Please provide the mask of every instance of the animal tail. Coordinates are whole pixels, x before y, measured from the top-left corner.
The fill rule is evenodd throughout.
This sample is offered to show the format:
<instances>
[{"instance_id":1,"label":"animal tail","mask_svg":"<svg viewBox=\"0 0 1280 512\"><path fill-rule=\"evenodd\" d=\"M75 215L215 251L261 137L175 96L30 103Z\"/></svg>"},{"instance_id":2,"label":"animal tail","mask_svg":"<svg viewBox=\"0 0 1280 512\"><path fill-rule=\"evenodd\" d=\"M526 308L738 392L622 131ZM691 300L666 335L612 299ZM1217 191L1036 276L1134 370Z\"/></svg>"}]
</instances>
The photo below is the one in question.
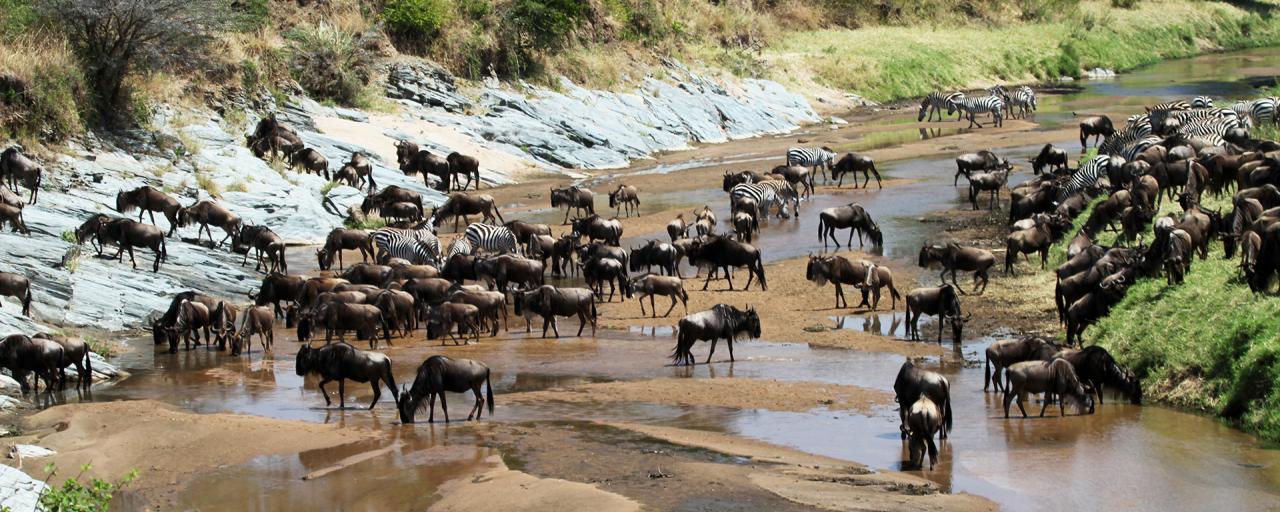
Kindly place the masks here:
<instances>
[{"instance_id":1,"label":"animal tail","mask_svg":"<svg viewBox=\"0 0 1280 512\"><path fill-rule=\"evenodd\" d=\"M91 354L91 350L86 346L84 359L85 367L85 374L81 377L82 385L87 388L91 385L93 372L90 354Z\"/></svg>"},{"instance_id":2,"label":"animal tail","mask_svg":"<svg viewBox=\"0 0 1280 512\"><path fill-rule=\"evenodd\" d=\"M1060 323L1065 322L1065 315L1066 309L1065 298L1062 293L1061 284L1061 279L1059 279L1055 287L1054 299Z\"/></svg>"},{"instance_id":3,"label":"animal tail","mask_svg":"<svg viewBox=\"0 0 1280 512\"><path fill-rule=\"evenodd\" d=\"M825 222L824 218L820 214L819 218L818 229L819 241L823 240L823 235L825 226Z\"/></svg>"},{"instance_id":4,"label":"animal tail","mask_svg":"<svg viewBox=\"0 0 1280 512\"><path fill-rule=\"evenodd\" d=\"M32 300L32 293L29 285L27 290L23 299L23 310L22 314L25 316L30 317L30 307Z\"/></svg>"},{"instance_id":5,"label":"animal tail","mask_svg":"<svg viewBox=\"0 0 1280 512\"><path fill-rule=\"evenodd\" d=\"M762 290L767 291L767 286L766 281L765 274L760 253L757 252L756 257L755 265L759 278L761 285Z\"/></svg>"},{"instance_id":6,"label":"animal tail","mask_svg":"<svg viewBox=\"0 0 1280 512\"><path fill-rule=\"evenodd\" d=\"M899 292L893 284L889 282L889 287L891 295L892 300L896 302L897 300L901 300L901 296Z\"/></svg>"},{"instance_id":7,"label":"animal tail","mask_svg":"<svg viewBox=\"0 0 1280 512\"><path fill-rule=\"evenodd\" d=\"M494 413L494 396L491 385L490 378L490 373L492 372L486 371L486 380L487 408L491 418Z\"/></svg>"},{"instance_id":8,"label":"animal tail","mask_svg":"<svg viewBox=\"0 0 1280 512\"><path fill-rule=\"evenodd\" d=\"M1015 241L1009 240L1006 247L1005 275L1008 275L1011 271L1017 260L1017 256L1018 252L1015 246Z\"/></svg>"},{"instance_id":9,"label":"animal tail","mask_svg":"<svg viewBox=\"0 0 1280 512\"><path fill-rule=\"evenodd\" d=\"M991 381L991 364L990 357L988 354L985 358L984 386L984 393L988 385Z\"/></svg>"},{"instance_id":10,"label":"animal tail","mask_svg":"<svg viewBox=\"0 0 1280 512\"><path fill-rule=\"evenodd\" d=\"M383 361L383 369L382 367L383 378L390 389L394 399L398 402L399 400L399 392L394 380L392 369L392 361L388 358Z\"/></svg>"},{"instance_id":11,"label":"animal tail","mask_svg":"<svg viewBox=\"0 0 1280 512\"><path fill-rule=\"evenodd\" d=\"M689 353L692 345L692 341L687 339L677 325L676 329L677 344L671 356L673 363L679 364L685 359L684 356Z\"/></svg>"}]
</instances>

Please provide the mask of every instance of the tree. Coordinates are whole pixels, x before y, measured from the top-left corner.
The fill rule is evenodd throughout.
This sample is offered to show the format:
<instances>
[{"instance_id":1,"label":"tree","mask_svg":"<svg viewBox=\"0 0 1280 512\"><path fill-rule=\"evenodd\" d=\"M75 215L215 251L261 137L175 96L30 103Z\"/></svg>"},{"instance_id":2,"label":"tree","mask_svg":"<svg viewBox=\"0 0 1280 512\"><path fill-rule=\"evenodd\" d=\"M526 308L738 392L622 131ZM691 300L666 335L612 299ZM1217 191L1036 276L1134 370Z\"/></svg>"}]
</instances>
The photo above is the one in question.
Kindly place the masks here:
<instances>
[{"instance_id":1,"label":"tree","mask_svg":"<svg viewBox=\"0 0 1280 512\"><path fill-rule=\"evenodd\" d=\"M94 98L94 108L100 121L109 126L115 126L127 118L129 93L123 84L130 73L154 71L177 63L190 64L200 58L207 42L218 32L228 27L234 20L228 0L37 0L37 7L47 19L63 28L79 59Z\"/></svg>"}]
</instances>

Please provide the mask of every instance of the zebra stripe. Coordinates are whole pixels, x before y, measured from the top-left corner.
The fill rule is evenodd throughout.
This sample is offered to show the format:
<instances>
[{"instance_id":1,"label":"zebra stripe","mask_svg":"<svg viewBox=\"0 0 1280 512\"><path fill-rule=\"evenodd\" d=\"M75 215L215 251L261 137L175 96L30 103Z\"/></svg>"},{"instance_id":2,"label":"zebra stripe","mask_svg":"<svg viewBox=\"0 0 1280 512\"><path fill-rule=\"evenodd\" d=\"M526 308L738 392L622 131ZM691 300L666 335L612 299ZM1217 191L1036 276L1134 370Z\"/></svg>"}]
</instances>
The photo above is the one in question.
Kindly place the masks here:
<instances>
[{"instance_id":1,"label":"zebra stripe","mask_svg":"<svg viewBox=\"0 0 1280 512\"><path fill-rule=\"evenodd\" d=\"M400 258L416 264L438 265L440 250L439 239L429 229L409 230L390 228L380 228L371 234L376 247L389 258Z\"/></svg>"},{"instance_id":2,"label":"zebra stripe","mask_svg":"<svg viewBox=\"0 0 1280 512\"><path fill-rule=\"evenodd\" d=\"M1026 118L1028 110L1033 113L1037 110L1038 106L1034 90L1029 87L1024 85L1015 90L1012 94L1006 96L1008 110L1011 116L1014 106L1019 108L1020 117Z\"/></svg>"},{"instance_id":3,"label":"zebra stripe","mask_svg":"<svg viewBox=\"0 0 1280 512\"><path fill-rule=\"evenodd\" d=\"M1195 119L1187 122L1178 128L1177 133L1191 137L1202 137L1211 135L1221 137L1226 135L1228 131L1240 127L1240 123L1235 117L1230 118L1209 118Z\"/></svg>"},{"instance_id":4,"label":"zebra stripe","mask_svg":"<svg viewBox=\"0 0 1280 512\"><path fill-rule=\"evenodd\" d=\"M924 97L921 103L921 107L922 113L925 109L929 109L929 120L932 120L932 116L934 112L938 112L939 120L943 117L941 113L942 109L946 107L949 116L955 112L955 102L961 100L966 96L961 92L957 92L945 93L936 91L930 93Z\"/></svg>"},{"instance_id":5,"label":"zebra stripe","mask_svg":"<svg viewBox=\"0 0 1280 512\"><path fill-rule=\"evenodd\" d=\"M965 98L956 103L956 107L965 113L970 122L970 127L977 126L982 127L975 119L978 114L990 113L996 126L1002 126L1004 102L999 96L987 96L975 98Z\"/></svg>"},{"instance_id":6,"label":"zebra stripe","mask_svg":"<svg viewBox=\"0 0 1280 512\"><path fill-rule=\"evenodd\" d=\"M1118 155L1126 161L1136 160L1137 156L1153 145L1159 144L1163 139L1150 136L1127 145L1119 150Z\"/></svg>"},{"instance_id":7,"label":"zebra stripe","mask_svg":"<svg viewBox=\"0 0 1280 512\"><path fill-rule=\"evenodd\" d=\"M1126 127L1126 129L1106 138L1098 148L1099 154L1112 155L1118 154L1126 147L1153 135L1150 124L1137 124Z\"/></svg>"},{"instance_id":8,"label":"zebra stripe","mask_svg":"<svg viewBox=\"0 0 1280 512\"><path fill-rule=\"evenodd\" d=\"M1273 97L1269 97L1251 101L1249 105L1249 115L1253 120L1255 125L1270 124L1277 124L1276 111L1277 113L1277 103L1280 99Z\"/></svg>"},{"instance_id":9,"label":"zebra stripe","mask_svg":"<svg viewBox=\"0 0 1280 512\"><path fill-rule=\"evenodd\" d=\"M1085 188L1094 186L1099 178L1110 166L1111 160L1110 156L1104 155L1097 155L1074 172L1067 180L1065 184L1059 193L1058 200L1060 202L1085 189Z\"/></svg>"},{"instance_id":10,"label":"zebra stripe","mask_svg":"<svg viewBox=\"0 0 1280 512\"><path fill-rule=\"evenodd\" d=\"M504 226L477 223L473 223L466 228L464 236L467 242L471 245L473 250L478 249L494 253L504 253L513 252L519 254L519 249L516 237L512 231Z\"/></svg>"},{"instance_id":11,"label":"zebra stripe","mask_svg":"<svg viewBox=\"0 0 1280 512\"><path fill-rule=\"evenodd\" d=\"M453 259L453 256L461 254L466 255L474 254L474 248L467 240L465 237L456 237L449 246L449 259Z\"/></svg>"},{"instance_id":12,"label":"zebra stripe","mask_svg":"<svg viewBox=\"0 0 1280 512\"><path fill-rule=\"evenodd\" d=\"M812 168L813 172L817 172L821 167L831 168L834 161L835 153L825 148L790 148L787 152L787 162L788 166L800 166Z\"/></svg>"},{"instance_id":13,"label":"zebra stripe","mask_svg":"<svg viewBox=\"0 0 1280 512\"><path fill-rule=\"evenodd\" d=\"M779 215L786 215L787 210L786 205L787 201L793 201L797 215L799 211L799 198L793 186L786 181L774 180L767 180L759 183L745 184L739 184L733 187L730 192L731 200L736 200L741 197L747 197L754 200L759 207L761 214L767 216L773 202L779 202Z\"/></svg>"},{"instance_id":14,"label":"zebra stripe","mask_svg":"<svg viewBox=\"0 0 1280 512\"><path fill-rule=\"evenodd\" d=\"M1191 106L1198 109L1203 108L1212 108L1214 105L1212 98L1205 96L1195 96L1191 102Z\"/></svg>"}]
</instances>

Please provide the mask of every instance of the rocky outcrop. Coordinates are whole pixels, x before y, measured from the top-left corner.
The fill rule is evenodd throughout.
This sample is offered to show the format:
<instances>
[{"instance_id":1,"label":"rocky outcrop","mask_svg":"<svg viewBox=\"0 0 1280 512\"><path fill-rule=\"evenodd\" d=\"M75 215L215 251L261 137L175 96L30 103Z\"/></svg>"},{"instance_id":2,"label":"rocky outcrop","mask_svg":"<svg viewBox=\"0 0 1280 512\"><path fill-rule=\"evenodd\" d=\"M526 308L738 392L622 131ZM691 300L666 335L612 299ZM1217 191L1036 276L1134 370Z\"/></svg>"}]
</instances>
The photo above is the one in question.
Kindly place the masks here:
<instances>
[{"instance_id":1,"label":"rocky outcrop","mask_svg":"<svg viewBox=\"0 0 1280 512\"><path fill-rule=\"evenodd\" d=\"M147 249L135 249L140 268L99 256L87 245L77 248L67 235L93 213L119 214L113 211L115 193L146 184L169 192L186 205L214 196L248 224L266 224L295 246L320 243L331 229L342 225L346 211L363 200L363 191L344 186L329 186L322 177L297 173L255 157L244 146L244 136L258 119L253 114L236 126L215 112L160 107L150 129L121 140L84 139L44 165L49 169L38 204L26 207L25 216L33 234L0 233L0 270L24 274L35 281L34 321L17 315L16 303L8 298L0 309L0 333L40 331L50 324L119 330L142 327L148 314L165 307L173 293L193 289L240 301L262 278L239 254L194 241L196 227L181 228L168 243L169 260L158 273L149 272L154 255ZM404 176L392 159L391 140L412 139L433 152L482 153L482 176L486 186L514 182L524 168L575 175L571 169L616 168L657 152L766 134L783 133L819 119L804 99L767 80L718 80L692 72L678 62L668 62L663 77L649 76L635 82L631 92L593 91L563 80L556 90L521 83L508 88L492 82L467 97L448 73L431 64L407 62L390 66L386 92L402 106L394 115L331 107L297 96L280 106L269 93L221 100L214 108L225 113L262 105L297 130L306 145L321 152L335 171L356 151L370 157L379 186L396 185L420 192L430 204L444 200L419 177Z\"/></svg>"}]
</instances>

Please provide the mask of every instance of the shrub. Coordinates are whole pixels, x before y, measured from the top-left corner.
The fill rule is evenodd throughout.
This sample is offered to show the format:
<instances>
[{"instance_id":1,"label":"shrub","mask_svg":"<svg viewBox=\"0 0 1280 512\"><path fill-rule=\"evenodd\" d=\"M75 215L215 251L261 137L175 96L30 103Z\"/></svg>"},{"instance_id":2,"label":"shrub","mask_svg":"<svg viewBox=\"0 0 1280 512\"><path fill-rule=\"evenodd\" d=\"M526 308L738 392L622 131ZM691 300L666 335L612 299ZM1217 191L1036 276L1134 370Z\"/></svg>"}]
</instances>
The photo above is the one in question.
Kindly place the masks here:
<instances>
[{"instance_id":1,"label":"shrub","mask_svg":"<svg viewBox=\"0 0 1280 512\"><path fill-rule=\"evenodd\" d=\"M95 478L90 479L87 485L78 480L90 469L90 465L84 464L78 476L65 480L61 487L50 486L40 497L40 508L47 512L107 512L114 492L137 478L138 472L134 469L114 483ZM56 474L56 469L51 464L45 469L52 476Z\"/></svg>"},{"instance_id":2,"label":"shrub","mask_svg":"<svg viewBox=\"0 0 1280 512\"><path fill-rule=\"evenodd\" d=\"M0 0L0 35L15 36L26 32L35 26L38 20L37 12L32 8L30 0Z\"/></svg>"},{"instance_id":3,"label":"shrub","mask_svg":"<svg viewBox=\"0 0 1280 512\"><path fill-rule=\"evenodd\" d=\"M1117 8L1131 9L1137 6L1139 0L1111 0L1111 6Z\"/></svg>"},{"instance_id":4,"label":"shrub","mask_svg":"<svg viewBox=\"0 0 1280 512\"><path fill-rule=\"evenodd\" d=\"M440 29L448 22L453 12L454 6L450 0L389 0L383 12L383 17L389 29L396 34L403 36L432 37L439 33Z\"/></svg>"},{"instance_id":5,"label":"shrub","mask_svg":"<svg viewBox=\"0 0 1280 512\"><path fill-rule=\"evenodd\" d=\"M542 50L555 50L563 47L579 22L588 11L588 4L574 0L514 0L509 7L507 18L514 33L519 39L518 43L521 47Z\"/></svg>"},{"instance_id":6,"label":"shrub","mask_svg":"<svg viewBox=\"0 0 1280 512\"><path fill-rule=\"evenodd\" d=\"M355 36L326 23L315 25L306 25L296 28L287 35L290 42L290 71L296 81L310 94L321 100L330 100L343 105L357 105L362 101L370 73L369 68L370 58L358 43Z\"/></svg>"},{"instance_id":7,"label":"shrub","mask_svg":"<svg viewBox=\"0 0 1280 512\"><path fill-rule=\"evenodd\" d=\"M30 35L16 37L0 43L0 126L20 137L29 136L55 141L82 130L80 107L84 99L85 88L79 67L64 39L53 34L38 32Z\"/></svg>"},{"instance_id":8,"label":"shrub","mask_svg":"<svg viewBox=\"0 0 1280 512\"><path fill-rule=\"evenodd\" d=\"M124 81L131 73L158 70L175 63L198 62L202 60L205 46L213 36L234 21L228 9L229 3L222 0L37 0L36 5L44 17L61 28L78 56L93 95L94 108L99 120L108 126L116 126L130 120L130 92Z\"/></svg>"}]
</instances>

